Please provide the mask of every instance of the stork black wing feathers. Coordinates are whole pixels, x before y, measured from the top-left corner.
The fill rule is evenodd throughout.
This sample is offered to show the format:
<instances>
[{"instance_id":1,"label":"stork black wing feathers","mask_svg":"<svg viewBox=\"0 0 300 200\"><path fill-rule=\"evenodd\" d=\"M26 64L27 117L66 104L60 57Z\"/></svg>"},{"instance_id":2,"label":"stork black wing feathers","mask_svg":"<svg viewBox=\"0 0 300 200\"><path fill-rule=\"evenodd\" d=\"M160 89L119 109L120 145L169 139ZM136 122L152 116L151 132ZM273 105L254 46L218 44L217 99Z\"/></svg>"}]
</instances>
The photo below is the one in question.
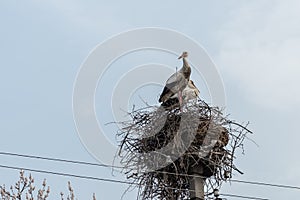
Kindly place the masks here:
<instances>
[{"instance_id":1,"label":"stork black wing feathers","mask_svg":"<svg viewBox=\"0 0 300 200\"><path fill-rule=\"evenodd\" d=\"M160 96L159 101L159 102L163 102L163 99L165 95L170 94L167 96L171 96L175 94L174 93L172 90L173 86L174 88L178 82L176 82L178 81L167 84L166 85L163 90L163 91Z\"/></svg>"}]
</instances>

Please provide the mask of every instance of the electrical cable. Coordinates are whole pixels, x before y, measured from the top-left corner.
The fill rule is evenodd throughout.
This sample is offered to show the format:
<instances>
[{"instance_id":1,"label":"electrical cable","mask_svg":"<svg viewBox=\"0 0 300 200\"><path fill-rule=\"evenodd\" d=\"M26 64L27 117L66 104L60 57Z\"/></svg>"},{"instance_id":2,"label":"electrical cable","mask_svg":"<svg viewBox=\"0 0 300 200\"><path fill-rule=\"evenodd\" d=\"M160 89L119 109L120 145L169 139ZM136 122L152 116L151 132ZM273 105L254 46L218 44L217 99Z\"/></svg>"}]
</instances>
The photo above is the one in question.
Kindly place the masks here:
<instances>
[{"instance_id":1,"label":"electrical cable","mask_svg":"<svg viewBox=\"0 0 300 200\"><path fill-rule=\"evenodd\" d=\"M232 197L237 198L249 199L258 200L267 200L269 199L256 197L245 196L232 194L219 194L222 196Z\"/></svg>"}]
</instances>

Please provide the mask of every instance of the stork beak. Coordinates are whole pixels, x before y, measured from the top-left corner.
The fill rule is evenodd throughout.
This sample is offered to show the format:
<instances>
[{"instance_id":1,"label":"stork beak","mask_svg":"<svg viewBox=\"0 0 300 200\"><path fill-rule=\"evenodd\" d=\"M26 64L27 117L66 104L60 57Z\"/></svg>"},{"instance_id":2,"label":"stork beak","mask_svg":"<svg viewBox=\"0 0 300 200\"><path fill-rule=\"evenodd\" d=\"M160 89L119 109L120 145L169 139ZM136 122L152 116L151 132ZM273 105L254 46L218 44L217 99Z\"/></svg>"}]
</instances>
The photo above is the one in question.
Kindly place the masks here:
<instances>
[{"instance_id":1,"label":"stork beak","mask_svg":"<svg viewBox=\"0 0 300 200\"><path fill-rule=\"evenodd\" d=\"M182 56L178 57L178 59L180 59L184 56L180 55Z\"/></svg>"}]
</instances>

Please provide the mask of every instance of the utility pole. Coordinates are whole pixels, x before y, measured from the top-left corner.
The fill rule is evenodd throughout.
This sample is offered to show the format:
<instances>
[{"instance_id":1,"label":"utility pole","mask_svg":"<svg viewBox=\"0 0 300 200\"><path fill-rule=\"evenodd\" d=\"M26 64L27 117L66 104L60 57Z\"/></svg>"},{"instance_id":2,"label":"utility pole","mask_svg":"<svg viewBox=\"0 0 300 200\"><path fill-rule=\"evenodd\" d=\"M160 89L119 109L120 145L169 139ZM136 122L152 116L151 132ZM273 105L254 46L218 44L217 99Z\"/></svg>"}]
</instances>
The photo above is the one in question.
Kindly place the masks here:
<instances>
[{"instance_id":1,"label":"utility pole","mask_svg":"<svg viewBox=\"0 0 300 200\"><path fill-rule=\"evenodd\" d=\"M200 164L198 164L190 168L189 177L189 182L190 188L189 186L190 192L190 200L204 200L204 188L205 178L203 178L203 166Z\"/></svg>"}]
</instances>

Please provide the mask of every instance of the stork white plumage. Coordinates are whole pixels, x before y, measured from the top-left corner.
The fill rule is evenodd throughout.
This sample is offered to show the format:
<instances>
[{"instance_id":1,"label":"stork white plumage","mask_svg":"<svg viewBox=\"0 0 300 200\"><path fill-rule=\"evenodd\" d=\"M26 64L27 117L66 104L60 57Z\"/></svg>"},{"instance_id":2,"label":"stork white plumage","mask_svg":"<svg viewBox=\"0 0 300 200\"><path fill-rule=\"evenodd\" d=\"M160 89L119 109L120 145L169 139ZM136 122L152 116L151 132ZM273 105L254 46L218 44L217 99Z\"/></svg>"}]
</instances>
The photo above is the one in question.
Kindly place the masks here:
<instances>
[{"instance_id":1,"label":"stork white plumage","mask_svg":"<svg viewBox=\"0 0 300 200\"><path fill-rule=\"evenodd\" d=\"M172 75L166 82L166 84L161 95L160 94L159 102L165 103L163 102L165 102L175 94L178 94L179 103L180 105L180 110L182 106L182 92L186 87L188 84L190 77L191 73L191 69L186 59L188 57L188 53L187 52L183 52L181 56L177 59L183 59L183 65L181 69L177 72Z\"/></svg>"},{"instance_id":2,"label":"stork white plumage","mask_svg":"<svg viewBox=\"0 0 300 200\"><path fill-rule=\"evenodd\" d=\"M192 80L189 80L188 84L185 89L184 89L182 93L183 101L187 102L191 100L197 99L198 95L199 97L200 92L198 88L197 88Z\"/></svg>"}]
</instances>

